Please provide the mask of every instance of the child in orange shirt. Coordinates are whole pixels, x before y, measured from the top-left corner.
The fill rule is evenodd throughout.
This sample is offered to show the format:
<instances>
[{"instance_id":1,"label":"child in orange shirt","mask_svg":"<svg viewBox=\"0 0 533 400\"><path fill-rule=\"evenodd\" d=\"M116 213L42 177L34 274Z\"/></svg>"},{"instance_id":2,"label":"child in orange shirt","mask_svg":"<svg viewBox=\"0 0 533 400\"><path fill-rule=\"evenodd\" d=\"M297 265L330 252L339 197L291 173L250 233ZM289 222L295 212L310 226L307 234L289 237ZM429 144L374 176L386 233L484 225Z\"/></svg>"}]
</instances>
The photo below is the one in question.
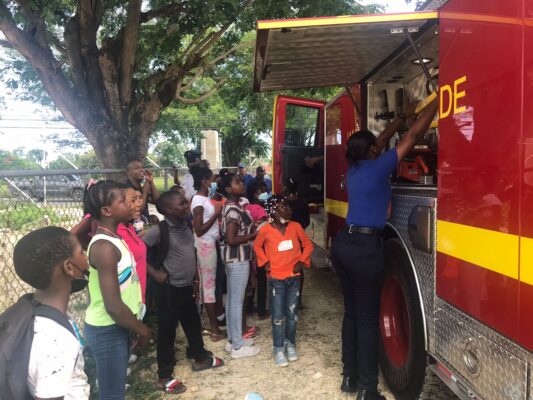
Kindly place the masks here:
<instances>
[{"instance_id":1,"label":"child in orange shirt","mask_svg":"<svg viewBox=\"0 0 533 400\"><path fill-rule=\"evenodd\" d=\"M299 294L300 274L304 266L309 268L313 244L307 236L299 223L290 221L291 215L291 210L285 197L280 195L275 195L266 202L266 211L271 220L270 224L263 225L254 242L254 246L259 268L264 267L269 275L270 307L272 318L273 348L274 347L275 366L286 367L289 361L296 361L299 357L295 347L296 338L297 313Z\"/></svg>"}]
</instances>

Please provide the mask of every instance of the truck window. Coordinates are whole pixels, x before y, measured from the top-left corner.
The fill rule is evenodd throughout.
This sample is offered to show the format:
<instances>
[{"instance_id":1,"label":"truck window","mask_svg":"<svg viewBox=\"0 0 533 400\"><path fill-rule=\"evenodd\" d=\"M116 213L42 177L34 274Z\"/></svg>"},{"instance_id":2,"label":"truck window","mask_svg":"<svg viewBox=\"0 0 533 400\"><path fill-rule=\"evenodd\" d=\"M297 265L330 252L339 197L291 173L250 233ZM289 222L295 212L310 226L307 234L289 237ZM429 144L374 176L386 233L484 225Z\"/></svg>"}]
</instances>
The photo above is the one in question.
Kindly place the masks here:
<instances>
[{"instance_id":1,"label":"truck window","mask_svg":"<svg viewBox=\"0 0 533 400\"><path fill-rule=\"evenodd\" d=\"M285 143L285 145L290 146L313 147L317 146L318 137L317 136L320 110L316 108L306 107L300 106L300 105L288 104L286 110Z\"/></svg>"}]
</instances>

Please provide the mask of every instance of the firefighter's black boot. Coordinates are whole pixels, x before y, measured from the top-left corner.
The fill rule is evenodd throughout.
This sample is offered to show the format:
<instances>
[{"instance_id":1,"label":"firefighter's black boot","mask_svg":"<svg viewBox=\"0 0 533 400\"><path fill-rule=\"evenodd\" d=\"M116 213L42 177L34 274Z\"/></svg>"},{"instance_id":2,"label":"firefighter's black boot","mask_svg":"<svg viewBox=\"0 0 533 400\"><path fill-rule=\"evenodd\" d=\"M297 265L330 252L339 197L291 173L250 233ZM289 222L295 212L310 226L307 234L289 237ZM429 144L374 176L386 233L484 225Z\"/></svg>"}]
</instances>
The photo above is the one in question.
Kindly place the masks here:
<instances>
[{"instance_id":1,"label":"firefighter's black boot","mask_svg":"<svg viewBox=\"0 0 533 400\"><path fill-rule=\"evenodd\" d=\"M360 389L357 396L357 400L386 400L386 398L380 394L377 390L372 390Z\"/></svg>"},{"instance_id":2,"label":"firefighter's black boot","mask_svg":"<svg viewBox=\"0 0 533 400\"><path fill-rule=\"evenodd\" d=\"M343 378L342 383L340 388L342 392L349 393L353 393L357 392L358 388L357 387L357 378L348 375L344 375Z\"/></svg>"}]
</instances>

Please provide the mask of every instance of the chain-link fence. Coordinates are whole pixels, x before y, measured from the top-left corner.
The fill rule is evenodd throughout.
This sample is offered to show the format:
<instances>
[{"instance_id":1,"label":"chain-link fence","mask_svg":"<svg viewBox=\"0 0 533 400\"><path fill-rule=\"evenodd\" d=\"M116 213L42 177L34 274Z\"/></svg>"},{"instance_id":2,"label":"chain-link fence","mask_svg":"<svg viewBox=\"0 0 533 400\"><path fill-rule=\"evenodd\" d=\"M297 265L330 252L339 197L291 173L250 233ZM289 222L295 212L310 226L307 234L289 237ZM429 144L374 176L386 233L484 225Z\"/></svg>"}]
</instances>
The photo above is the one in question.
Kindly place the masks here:
<instances>
[{"instance_id":1,"label":"chain-link fence","mask_svg":"<svg viewBox=\"0 0 533 400\"><path fill-rule=\"evenodd\" d=\"M74 170L18 171L0 171L0 313L13 304L23 294L34 290L19 279L14 270L13 263L13 249L18 240L31 230L52 225L70 229L82 220L84 188L89 179L109 179L124 183L127 178L124 170ZM187 173L186 169L160 169L153 169L155 186L162 192L174 185L174 176L180 178ZM82 322L87 304L87 292L83 291L73 296L70 301L69 312L78 322Z\"/></svg>"}]
</instances>

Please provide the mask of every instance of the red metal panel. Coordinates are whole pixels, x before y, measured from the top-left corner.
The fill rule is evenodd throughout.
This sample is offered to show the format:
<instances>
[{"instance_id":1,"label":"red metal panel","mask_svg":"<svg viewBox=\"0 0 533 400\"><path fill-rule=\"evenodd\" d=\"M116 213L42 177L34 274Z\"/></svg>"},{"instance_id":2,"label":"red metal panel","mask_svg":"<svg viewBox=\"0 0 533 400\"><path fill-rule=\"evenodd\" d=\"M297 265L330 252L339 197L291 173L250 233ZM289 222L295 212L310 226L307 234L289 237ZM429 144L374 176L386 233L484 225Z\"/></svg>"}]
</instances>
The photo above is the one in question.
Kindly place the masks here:
<instances>
[{"instance_id":1,"label":"red metal panel","mask_svg":"<svg viewBox=\"0 0 533 400\"><path fill-rule=\"evenodd\" d=\"M324 122L323 117L324 102L315 100L299 98L287 96L277 96L274 107L272 162L273 162L273 189L274 193L281 193L282 186L281 149L285 141L286 106L290 104L307 107L318 108L320 112L319 129L318 133L319 137L319 147L323 147L324 139L324 134L323 130Z\"/></svg>"},{"instance_id":2,"label":"red metal panel","mask_svg":"<svg viewBox=\"0 0 533 400\"><path fill-rule=\"evenodd\" d=\"M440 297L475 318L482 321L496 330L516 341L520 339L518 328L518 299L519 281L499 274L467 262L442 253L437 253L437 292ZM533 350L533 336L531 336L521 344ZM533 287L529 287L527 294L528 298L533 301Z\"/></svg>"},{"instance_id":3,"label":"red metal panel","mask_svg":"<svg viewBox=\"0 0 533 400\"><path fill-rule=\"evenodd\" d=\"M523 103L523 155L521 172L519 181L522 189L520 227L521 235L533 239L533 117L533 4L533 0L524 0L524 15L525 19L524 32L524 48ZM533 298L531 294L533 287L525 283L520 283L520 295L519 308L520 321L519 325L521 342L526 343L533 341ZM520 274L530 273L533 268L533 260L524 259L524 263L520 265ZM533 348L530 344L529 349Z\"/></svg>"},{"instance_id":4,"label":"red metal panel","mask_svg":"<svg viewBox=\"0 0 533 400\"><path fill-rule=\"evenodd\" d=\"M347 162L345 157L346 147L346 141L352 134L360 129L360 117L357 113L352 100L349 94L345 92L329 105L326 111L326 199L345 202L349 200L346 186L341 184L342 181L346 182ZM329 214L327 232L328 240L334 238L345 223L345 219L337 215ZM361 107L361 102L360 89L359 85L354 85L350 90L358 106Z\"/></svg>"},{"instance_id":5,"label":"red metal panel","mask_svg":"<svg viewBox=\"0 0 533 400\"><path fill-rule=\"evenodd\" d=\"M439 83L441 99L439 129L439 142L438 219L486 229L519 235L519 185L517 172L520 167L520 148L522 121L521 98L522 92L522 0L497 1L450 0L440 13L440 60ZM437 254L437 294L474 317L513 338L518 339L518 281L443 255ZM479 243L480 252L484 243Z\"/></svg>"}]
</instances>

